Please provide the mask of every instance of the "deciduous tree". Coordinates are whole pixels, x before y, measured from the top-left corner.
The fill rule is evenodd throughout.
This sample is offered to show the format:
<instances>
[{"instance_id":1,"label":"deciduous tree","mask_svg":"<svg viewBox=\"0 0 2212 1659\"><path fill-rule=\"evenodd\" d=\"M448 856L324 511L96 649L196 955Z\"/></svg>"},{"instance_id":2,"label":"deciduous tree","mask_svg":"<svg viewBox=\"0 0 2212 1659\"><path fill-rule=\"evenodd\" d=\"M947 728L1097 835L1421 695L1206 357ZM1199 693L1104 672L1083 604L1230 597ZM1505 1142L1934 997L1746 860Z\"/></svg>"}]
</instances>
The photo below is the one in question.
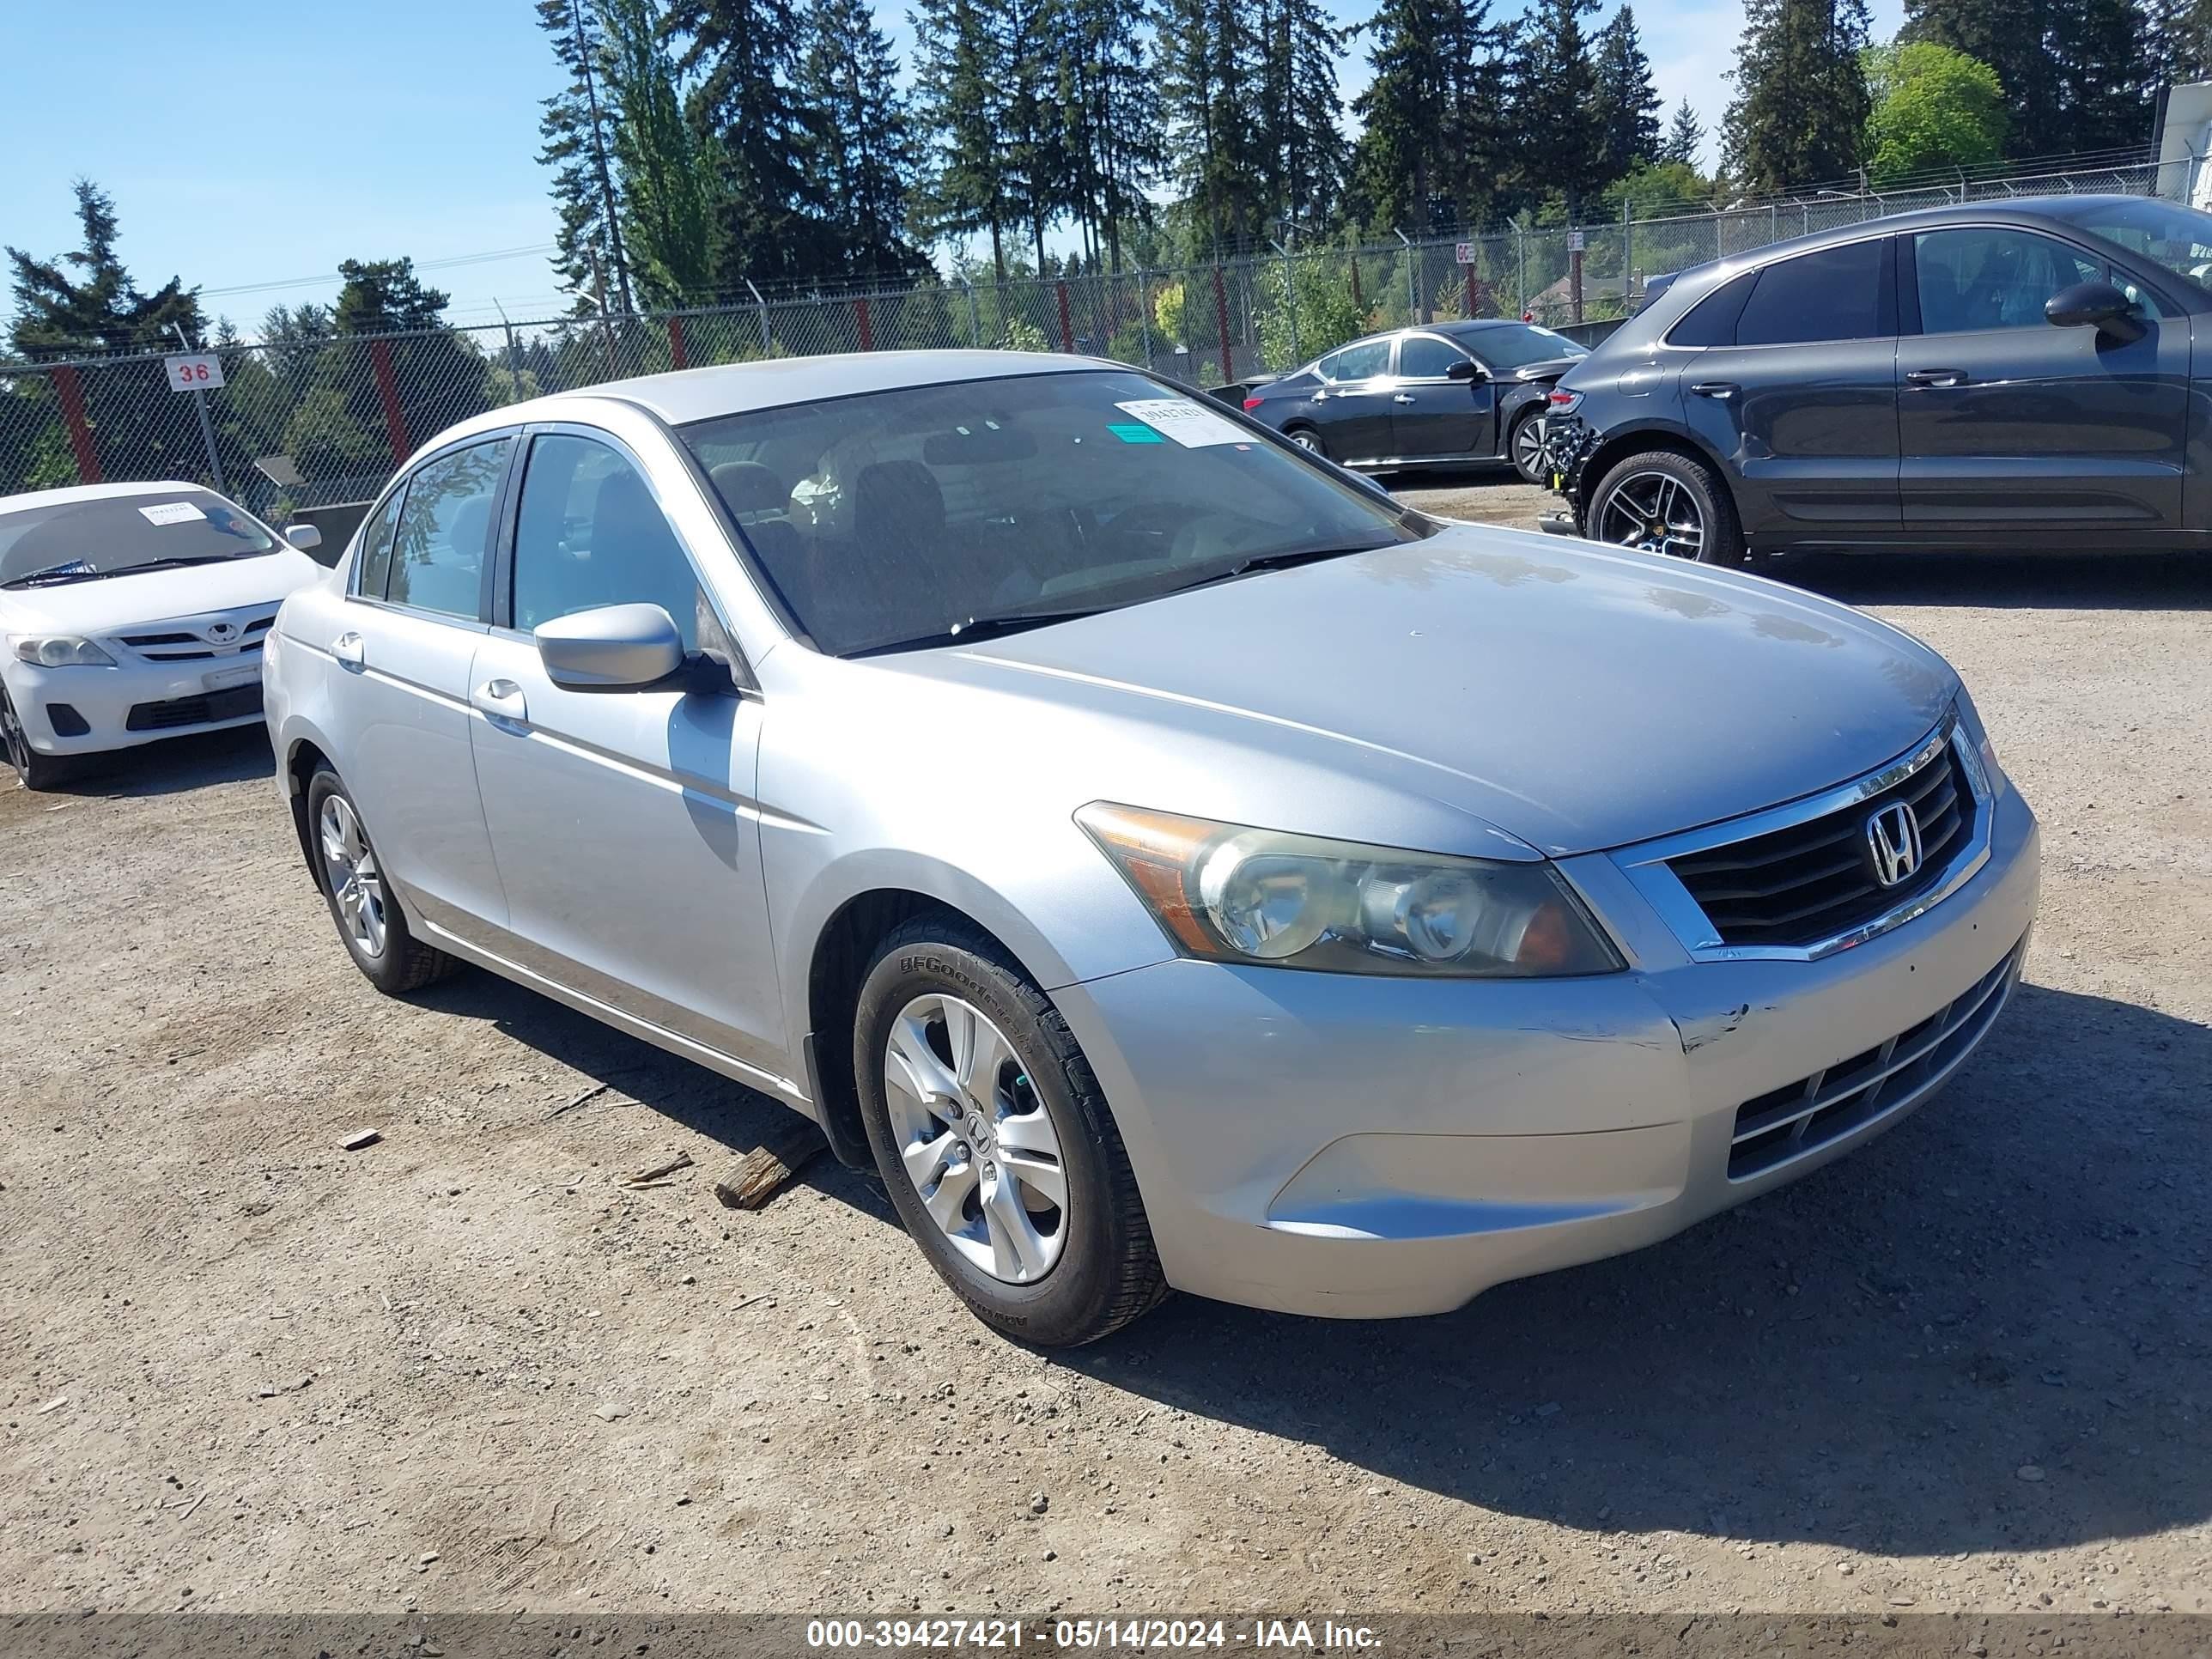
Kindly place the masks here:
<instances>
[{"instance_id":1,"label":"deciduous tree","mask_svg":"<svg viewBox=\"0 0 2212 1659\"><path fill-rule=\"evenodd\" d=\"M1863 149L1872 181L1880 185L1915 173L1986 164L2001 156L2007 123L2003 88L1990 66L1933 41L1869 49L1863 59L1872 106Z\"/></svg>"}]
</instances>

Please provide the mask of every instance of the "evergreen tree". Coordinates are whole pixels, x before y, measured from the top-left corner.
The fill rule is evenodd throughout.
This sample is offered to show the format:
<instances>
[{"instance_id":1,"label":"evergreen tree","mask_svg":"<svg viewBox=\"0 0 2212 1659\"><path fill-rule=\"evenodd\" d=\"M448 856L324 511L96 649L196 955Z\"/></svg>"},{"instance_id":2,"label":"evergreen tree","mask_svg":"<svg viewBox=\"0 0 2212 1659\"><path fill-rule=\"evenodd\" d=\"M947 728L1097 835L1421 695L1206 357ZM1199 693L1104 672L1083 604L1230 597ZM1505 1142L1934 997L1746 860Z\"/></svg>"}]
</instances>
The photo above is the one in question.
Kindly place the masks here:
<instances>
[{"instance_id":1,"label":"evergreen tree","mask_svg":"<svg viewBox=\"0 0 2212 1659\"><path fill-rule=\"evenodd\" d=\"M1659 159L1663 161L1679 163L1695 167L1705 137L1705 131L1691 105L1685 99L1677 107L1661 147Z\"/></svg>"},{"instance_id":2,"label":"evergreen tree","mask_svg":"<svg viewBox=\"0 0 2212 1659\"><path fill-rule=\"evenodd\" d=\"M449 295L421 283L409 258L370 261L343 260L337 267L343 284L331 313L331 328L337 336L395 335L386 346L398 392L404 437L416 445L485 408L483 363L471 340L452 331L444 319ZM374 378L361 370L362 353L356 348L333 352L332 360L344 365L343 403L356 430L388 439L385 413Z\"/></svg>"},{"instance_id":3,"label":"evergreen tree","mask_svg":"<svg viewBox=\"0 0 2212 1659\"><path fill-rule=\"evenodd\" d=\"M693 80L686 101L691 124L708 146L720 176L714 189L713 262L718 288L742 292L744 282L781 282L810 277L830 266L825 205L815 197L806 168L808 122L793 89L803 36L793 0L674 0L666 24L670 35L684 42L675 67Z\"/></svg>"},{"instance_id":4,"label":"evergreen tree","mask_svg":"<svg viewBox=\"0 0 2212 1659\"><path fill-rule=\"evenodd\" d=\"M1349 148L1339 124L1341 107L1335 84L1344 38L1318 0L1262 0L1258 11L1256 133L1265 209L1267 218L1317 233L1328 226L1338 207Z\"/></svg>"},{"instance_id":5,"label":"evergreen tree","mask_svg":"<svg viewBox=\"0 0 2212 1659\"><path fill-rule=\"evenodd\" d=\"M578 295L580 308L591 309L597 281L603 276L611 295L626 313L632 307L629 276L613 179L613 138L600 94L600 75L605 45L595 0L537 0L539 21L569 82L560 93L542 101L540 163L555 169L551 191L556 208L556 253L553 263L565 289Z\"/></svg>"},{"instance_id":6,"label":"evergreen tree","mask_svg":"<svg viewBox=\"0 0 2212 1659\"><path fill-rule=\"evenodd\" d=\"M1581 19L1595 9L1595 0L1534 0L1515 40L1510 70L1512 127L1518 139L1521 184L1527 193L1555 193L1562 197L1571 222L1606 183L1597 71L1585 45Z\"/></svg>"},{"instance_id":7,"label":"evergreen tree","mask_svg":"<svg viewBox=\"0 0 2212 1659\"><path fill-rule=\"evenodd\" d=\"M2154 0L2148 9L2147 47L2154 78L2172 85L2212 78L2212 0Z\"/></svg>"},{"instance_id":8,"label":"evergreen tree","mask_svg":"<svg viewBox=\"0 0 2212 1659\"><path fill-rule=\"evenodd\" d=\"M1196 239L1188 253L1196 258L1249 247L1261 229L1266 190L1261 173L1255 112L1250 105L1250 76L1258 53L1247 16L1237 0L1166 0L1161 27L1161 70L1166 120L1173 147L1183 157L1174 178L1194 208Z\"/></svg>"},{"instance_id":9,"label":"evergreen tree","mask_svg":"<svg viewBox=\"0 0 2212 1659\"><path fill-rule=\"evenodd\" d=\"M1644 51L1632 9L1625 3L1598 35L1595 46L1595 103L1599 125L1599 173L1607 183L1626 175L1639 163L1657 160L1660 153L1660 97L1653 85L1650 62Z\"/></svg>"},{"instance_id":10,"label":"evergreen tree","mask_svg":"<svg viewBox=\"0 0 2212 1659\"><path fill-rule=\"evenodd\" d=\"M1737 185L1755 192L1778 192L1843 178L1856 167L1870 103L1859 56L1866 45L1866 0L1747 0L1745 30L1734 76L1737 94L1728 112L1726 168Z\"/></svg>"},{"instance_id":11,"label":"evergreen tree","mask_svg":"<svg viewBox=\"0 0 2212 1659\"><path fill-rule=\"evenodd\" d=\"M186 290L175 276L151 294L142 293L116 255L118 224L112 199L88 179L73 185L82 246L51 260L39 259L10 246L7 249L18 308L9 331L15 356L29 360L83 351L167 349L176 345L173 325L181 325L187 337L197 343L203 324L195 291Z\"/></svg>"},{"instance_id":12,"label":"evergreen tree","mask_svg":"<svg viewBox=\"0 0 2212 1659\"><path fill-rule=\"evenodd\" d=\"M932 239L989 232L994 276L1002 283L1007 276L1005 232L1019 222L1018 181L1000 145L1005 101L999 38L990 10L994 0L922 0L909 17L917 36L916 115L929 140L917 193L918 216Z\"/></svg>"},{"instance_id":13,"label":"evergreen tree","mask_svg":"<svg viewBox=\"0 0 2212 1659\"><path fill-rule=\"evenodd\" d=\"M660 0L595 0L605 44L604 68L606 103L613 120L613 146L618 186L618 221L635 270L638 297L647 306L672 307L712 296L714 287L712 240L720 170L714 144L697 132L685 117L677 70L666 45Z\"/></svg>"},{"instance_id":14,"label":"evergreen tree","mask_svg":"<svg viewBox=\"0 0 2212 1659\"><path fill-rule=\"evenodd\" d=\"M2153 38L2147 39L2146 20L2135 0L1907 0L1907 20L1899 41L1927 41L1952 47L1993 69L2007 94L2009 118L2007 155L2021 158L2145 143L2149 135L2150 49L2187 55L2187 0L2176 0L2151 20Z\"/></svg>"},{"instance_id":15,"label":"evergreen tree","mask_svg":"<svg viewBox=\"0 0 2212 1659\"><path fill-rule=\"evenodd\" d=\"M1158 177L1163 163L1160 102L1148 46L1156 24L1155 0L1063 0L1060 9L1060 91L1072 207L1082 222L1094 264L1103 243L1112 269L1121 269L1123 236L1129 222L1148 216L1146 187Z\"/></svg>"},{"instance_id":16,"label":"evergreen tree","mask_svg":"<svg viewBox=\"0 0 2212 1659\"><path fill-rule=\"evenodd\" d=\"M1508 32L1490 23L1486 0L1387 0L1370 22L1372 79L1354 105L1364 124L1352 161L1356 213L1373 228L1472 226L1480 223L1492 205L1506 165L1508 65L1504 55Z\"/></svg>"},{"instance_id":17,"label":"evergreen tree","mask_svg":"<svg viewBox=\"0 0 2212 1659\"><path fill-rule=\"evenodd\" d=\"M990 15L1005 94L1000 143L1005 149L1012 194L1031 238L1036 268L1042 273L1045 232L1061 215L1070 198L1072 169L1060 100L1060 75L1052 53L1063 35L1060 0L992 0Z\"/></svg>"},{"instance_id":18,"label":"evergreen tree","mask_svg":"<svg viewBox=\"0 0 2212 1659\"><path fill-rule=\"evenodd\" d=\"M842 271L848 276L892 278L916 276L927 264L905 239L906 202L918 167L917 147L895 51L865 0L811 0L806 17L807 46L799 68L798 94L810 121L805 162L811 195L826 204Z\"/></svg>"}]
</instances>

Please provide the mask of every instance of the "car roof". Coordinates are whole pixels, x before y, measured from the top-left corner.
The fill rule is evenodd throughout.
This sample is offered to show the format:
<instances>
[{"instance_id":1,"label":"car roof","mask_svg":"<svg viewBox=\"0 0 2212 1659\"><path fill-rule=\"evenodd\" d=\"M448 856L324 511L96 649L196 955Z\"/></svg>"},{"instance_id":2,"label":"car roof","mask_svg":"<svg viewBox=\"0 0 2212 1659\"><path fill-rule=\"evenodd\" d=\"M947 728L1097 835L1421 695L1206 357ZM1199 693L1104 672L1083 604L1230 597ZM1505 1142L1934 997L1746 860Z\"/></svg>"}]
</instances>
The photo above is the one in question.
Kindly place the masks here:
<instances>
[{"instance_id":1,"label":"car roof","mask_svg":"<svg viewBox=\"0 0 2212 1659\"><path fill-rule=\"evenodd\" d=\"M74 486L28 492L0 497L0 516L46 507L104 499L117 499L191 490L210 493L204 485L187 481L170 480L153 482L128 482Z\"/></svg>"}]
</instances>

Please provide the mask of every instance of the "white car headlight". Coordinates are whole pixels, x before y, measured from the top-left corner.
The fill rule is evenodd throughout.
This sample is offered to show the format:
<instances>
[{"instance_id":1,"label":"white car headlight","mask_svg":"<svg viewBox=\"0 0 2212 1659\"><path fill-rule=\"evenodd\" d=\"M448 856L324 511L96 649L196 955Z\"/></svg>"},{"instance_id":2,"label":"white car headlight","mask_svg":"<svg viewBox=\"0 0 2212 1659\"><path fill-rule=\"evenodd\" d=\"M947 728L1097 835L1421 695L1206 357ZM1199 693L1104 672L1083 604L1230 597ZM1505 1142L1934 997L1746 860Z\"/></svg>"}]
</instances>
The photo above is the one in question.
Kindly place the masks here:
<instances>
[{"instance_id":1,"label":"white car headlight","mask_svg":"<svg viewBox=\"0 0 2212 1659\"><path fill-rule=\"evenodd\" d=\"M1188 955L1208 959L1348 973L1467 977L1528 977L1620 972L1626 965L1553 866L1544 861L1517 863L1419 853L1255 829L1100 802L1079 809L1075 818L1118 868L1173 941Z\"/></svg>"},{"instance_id":2,"label":"white car headlight","mask_svg":"<svg viewBox=\"0 0 2212 1659\"><path fill-rule=\"evenodd\" d=\"M51 668L75 665L114 665L113 659L100 646L88 639L73 635L34 635L15 637L13 641L14 653L20 661Z\"/></svg>"},{"instance_id":3,"label":"white car headlight","mask_svg":"<svg viewBox=\"0 0 2212 1659\"><path fill-rule=\"evenodd\" d=\"M1961 684L1954 704L1960 720L1981 772L1985 793L1992 801L2003 796L2008 780L1998 762L1996 752L1970 696Z\"/></svg>"}]
</instances>

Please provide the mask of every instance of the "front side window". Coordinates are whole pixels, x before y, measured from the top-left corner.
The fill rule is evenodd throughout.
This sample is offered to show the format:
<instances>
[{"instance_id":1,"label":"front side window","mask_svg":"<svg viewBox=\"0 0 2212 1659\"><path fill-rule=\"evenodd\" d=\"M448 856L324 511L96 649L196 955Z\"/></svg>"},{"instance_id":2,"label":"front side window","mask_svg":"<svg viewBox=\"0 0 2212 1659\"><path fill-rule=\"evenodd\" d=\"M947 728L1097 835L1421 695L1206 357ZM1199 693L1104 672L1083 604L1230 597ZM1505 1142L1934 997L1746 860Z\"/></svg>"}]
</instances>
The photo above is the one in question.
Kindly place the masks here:
<instances>
[{"instance_id":1,"label":"front side window","mask_svg":"<svg viewBox=\"0 0 2212 1659\"><path fill-rule=\"evenodd\" d=\"M836 655L948 641L988 624L1005 629L1144 601L1266 562L1328 556L1421 538L1434 525L1278 442L1208 400L1191 398L1132 369L1042 374L896 390L714 417L681 429L767 578L817 646Z\"/></svg>"},{"instance_id":2,"label":"front side window","mask_svg":"<svg viewBox=\"0 0 2212 1659\"><path fill-rule=\"evenodd\" d=\"M385 598L398 522L406 491L404 487L394 490L376 519L362 533L355 581L355 592L365 598L381 599Z\"/></svg>"},{"instance_id":3,"label":"front side window","mask_svg":"<svg viewBox=\"0 0 2212 1659\"><path fill-rule=\"evenodd\" d=\"M1875 239L1816 251L1783 260L1760 270L1736 322L1735 343L1743 346L1830 342L1876 337L1895 331L1885 323L1886 239Z\"/></svg>"},{"instance_id":4,"label":"front side window","mask_svg":"<svg viewBox=\"0 0 2212 1659\"><path fill-rule=\"evenodd\" d=\"M47 586L129 574L136 571L219 562L271 553L281 544L272 532L237 506L208 490L189 488L65 502L0 516L0 587Z\"/></svg>"},{"instance_id":5,"label":"front side window","mask_svg":"<svg viewBox=\"0 0 2212 1659\"><path fill-rule=\"evenodd\" d=\"M671 526L637 469L607 443L556 433L535 438L529 454L519 504L513 555L513 620L525 632L560 617L605 605L651 602L665 610L684 635L687 650L699 649L702 618L712 617L693 568Z\"/></svg>"},{"instance_id":6,"label":"front side window","mask_svg":"<svg viewBox=\"0 0 2212 1659\"><path fill-rule=\"evenodd\" d=\"M415 473L408 484L395 535L386 597L392 603L471 620L480 615L483 566L492 528L492 513L498 485L514 440L504 438L468 447L430 461Z\"/></svg>"},{"instance_id":7,"label":"front side window","mask_svg":"<svg viewBox=\"0 0 2212 1659\"><path fill-rule=\"evenodd\" d=\"M1333 382L1348 382L1364 380L1389 373L1390 342L1386 338L1355 343L1323 360L1320 366L1325 378Z\"/></svg>"},{"instance_id":8,"label":"front side window","mask_svg":"<svg viewBox=\"0 0 2212 1659\"><path fill-rule=\"evenodd\" d=\"M1426 336L1407 337L1401 346L1400 377L1416 380L1441 380L1446 378L1452 365L1468 361L1467 354L1440 338Z\"/></svg>"},{"instance_id":9,"label":"front side window","mask_svg":"<svg viewBox=\"0 0 2212 1659\"><path fill-rule=\"evenodd\" d=\"M2014 228L1978 227L1918 234L1914 238L1916 277L1923 333L1934 334L2045 326L2045 305L2056 293L2080 283L2100 278L2102 262L2051 238Z\"/></svg>"}]
</instances>

